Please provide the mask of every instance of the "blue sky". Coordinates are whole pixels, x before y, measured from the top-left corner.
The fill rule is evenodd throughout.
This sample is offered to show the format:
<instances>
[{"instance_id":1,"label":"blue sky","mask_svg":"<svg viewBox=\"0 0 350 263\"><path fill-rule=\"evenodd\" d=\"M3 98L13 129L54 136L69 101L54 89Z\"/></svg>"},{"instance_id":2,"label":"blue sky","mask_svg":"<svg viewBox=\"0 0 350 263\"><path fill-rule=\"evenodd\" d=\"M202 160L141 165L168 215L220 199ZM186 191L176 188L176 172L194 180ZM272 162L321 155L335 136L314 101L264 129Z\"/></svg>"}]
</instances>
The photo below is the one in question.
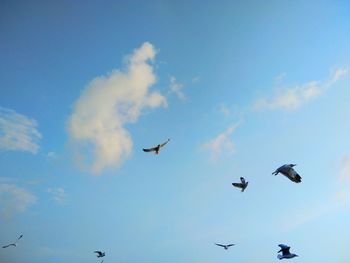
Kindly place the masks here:
<instances>
[{"instance_id":1,"label":"blue sky","mask_svg":"<svg viewBox=\"0 0 350 263\"><path fill-rule=\"evenodd\" d=\"M349 3L344 1L220 1L214 4L201 1L92 1L86 2L2 1L0 5L0 74L1 78L0 115L0 219L1 245L14 241L20 234L24 235L18 247L0 250L0 261L33 263L100 262L92 252L99 249L106 252L105 262L184 262L276 262L279 243L288 244L299 257L289 260L295 262L349 262L350 227L350 183L349 102L350 66ZM284 177L270 175L276 168L284 163L297 163L296 169L302 178L302 183L296 184ZM159 155L144 153L141 149L163 142L168 138L172 139ZM250 183L244 194L230 184L238 181L241 175ZM227 251L215 246L215 242L237 244Z\"/></svg>"}]
</instances>

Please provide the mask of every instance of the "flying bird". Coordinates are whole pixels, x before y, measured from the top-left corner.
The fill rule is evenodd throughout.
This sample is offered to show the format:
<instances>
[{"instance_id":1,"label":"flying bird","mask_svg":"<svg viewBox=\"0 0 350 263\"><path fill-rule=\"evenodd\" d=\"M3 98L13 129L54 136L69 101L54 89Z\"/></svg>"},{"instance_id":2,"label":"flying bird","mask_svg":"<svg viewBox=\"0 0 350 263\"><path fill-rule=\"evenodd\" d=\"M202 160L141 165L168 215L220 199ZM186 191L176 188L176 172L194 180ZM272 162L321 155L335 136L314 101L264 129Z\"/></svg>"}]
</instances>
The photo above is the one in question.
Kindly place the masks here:
<instances>
[{"instance_id":1,"label":"flying bird","mask_svg":"<svg viewBox=\"0 0 350 263\"><path fill-rule=\"evenodd\" d=\"M292 168L297 165L295 164L286 164L280 167L274 172L272 174L276 175L279 173L280 173L286 176L287 178L296 183L300 183L302 178L301 179L300 175Z\"/></svg>"},{"instance_id":2,"label":"flying bird","mask_svg":"<svg viewBox=\"0 0 350 263\"><path fill-rule=\"evenodd\" d=\"M298 255L291 253L290 252L290 247L286 245L282 244L277 245L281 248L277 253L282 252L282 255L280 254L277 255L277 258L281 260L282 259L289 259L291 258L298 257Z\"/></svg>"},{"instance_id":3,"label":"flying bird","mask_svg":"<svg viewBox=\"0 0 350 263\"><path fill-rule=\"evenodd\" d=\"M23 236L24 235L20 235L15 242L4 246L1 248L6 248L12 246L17 247L18 242Z\"/></svg>"},{"instance_id":4,"label":"flying bird","mask_svg":"<svg viewBox=\"0 0 350 263\"><path fill-rule=\"evenodd\" d=\"M226 250L230 247L236 245L234 244L230 244L224 245L215 243L215 245L222 247Z\"/></svg>"},{"instance_id":5,"label":"flying bird","mask_svg":"<svg viewBox=\"0 0 350 263\"><path fill-rule=\"evenodd\" d=\"M243 177L240 177L241 183L232 183L233 186L241 189L241 192L245 192L244 191L248 185L248 181L247 183Z\"/></svg>"},{"instance_id":6,"label":"flying bird","mask_svg":"<svg viewBox=\"0 0 350 263\"><path fill-rule=\"evenodd\" d=\"M166 145L170 140L169 138L167 141L152 148L144 148L143 151L146 152L154 152L155 154L159 154L160 149Z\"/></svg>"},{"instance_id":7,"label":"flying bird","mask_svg":"<svg viewBox=\"0 0 350 263\"><path fill-rule=\"evenodd\" d=\"M95 251L93 252L98 254L97 255L96 254L97 258L104 257L105 256L105 252L97 251Z\"/></svg>"}]
</instances>

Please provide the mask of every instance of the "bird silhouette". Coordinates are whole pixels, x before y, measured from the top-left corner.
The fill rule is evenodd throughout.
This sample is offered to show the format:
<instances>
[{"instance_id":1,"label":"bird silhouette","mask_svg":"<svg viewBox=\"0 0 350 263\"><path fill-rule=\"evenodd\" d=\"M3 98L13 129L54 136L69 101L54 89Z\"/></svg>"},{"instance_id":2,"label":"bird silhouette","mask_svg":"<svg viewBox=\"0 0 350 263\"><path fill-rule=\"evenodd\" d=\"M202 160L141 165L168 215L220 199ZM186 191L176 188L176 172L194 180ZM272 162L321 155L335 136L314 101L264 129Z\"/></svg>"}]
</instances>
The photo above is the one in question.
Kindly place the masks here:
<instances>
[{"instance_id":1,"label":"bird silhouette","mask_svg":"<svg viewBox=\"0 0 350 263\"><path fill-rule=\"evenodd\" d=\"M215 245L222 247L226 250L230 247L236 245L234 244L228 244L226 245L215 243Z\"/></svg>"},{"instance_id":2,"label":"bird silhouette","mask_svg":"<svg viewBox=\"0 0 350 263\"><path fill-rule=\"evenodd\" d=\"M23 236L24 235L20 235L14 243L11 243L2 247L2 248L6 248L12 246L17 247L18 242Z\"/></svg>"},{"instance_id":3,"label":"bird silhouette","mask_svg":"<svg viewBox=\"0 0 350 263\"><path fill-rule=\"evenodd\" d=\"M150 148L144 148L143 151L146 152L154 152L155 154L159 154L161 148L165 146L170 140L169 138L167 141L161 144L158 144L157 146Z\"/></svg>"},{"instance_id":4,"label":"bird silhouette","mask_svg":"<svg viewBox=\"0 0 350 263\"><path fill-rule=\"evenodd\" d=\"M95 251L93 252L98 254L97 255L96 254L97 258L104 257L105 256L105 252L97 251Z\"/></svg>"},{"instance_id":5,"label":"bird silhouette","mask_svg":"<svg viewBox=\"0 0 350 263\"><path fill-rule=\"evenodd\" d=\"M277 169L271 174L276 175L279 173L283 174L285 176L292 181L296 183L300 183L302 178L301 179L300 175L292 168L297 165L295 164L285 164Z\"/></svg>"},{"instance_id":6,"label":"bird silhouette","mask_svg":"<svg viewBox=\"0 0 350 263\"><path fill-rule=\"evenodd\" d=\"M240 177L241 183L232 183L233 186L241 189L241 192L245 192L244 191L248 185L248 181L247 183L243 177Z\"/></svg>"},{"instance_id":7,"label":"bird silhouette","mask_svg":"<svg viewBox=\"0 0 350 263\"><path fill-rule=\"evenodd\" d=\"M281 260L282 259L288 259L296 257L298 257L298 255L291 253L290 252L290 247L286 245L282 244L277 245L281 248L277 253L282 252L282 254L278 254L277 257L277 258Z\"/></svg>"}]
</instances>

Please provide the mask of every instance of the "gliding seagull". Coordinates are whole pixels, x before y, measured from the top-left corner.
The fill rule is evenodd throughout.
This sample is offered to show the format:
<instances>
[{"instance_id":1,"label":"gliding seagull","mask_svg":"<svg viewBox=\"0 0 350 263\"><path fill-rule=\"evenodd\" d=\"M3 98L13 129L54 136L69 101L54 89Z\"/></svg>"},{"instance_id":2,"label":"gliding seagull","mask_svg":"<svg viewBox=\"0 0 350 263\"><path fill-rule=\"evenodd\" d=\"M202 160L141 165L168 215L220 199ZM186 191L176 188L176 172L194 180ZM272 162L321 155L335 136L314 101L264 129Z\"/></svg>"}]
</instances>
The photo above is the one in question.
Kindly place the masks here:
<instances>
[{"instance_id":1,"label":"gliding seagull","mask_svg":"<svg viewBox=\"0 0 350 263\"><path fill-rule=\"evenodd\" d=\"M244 191L248 185L248 181L247 183L243 177L240 177L241 183L232 183L232 185L236 187L241 189L241 192L245 192Z\"/></svg>"},{"instance_id":2,"label":"gliding seagull","mask_svg":"<svg viewBox=\"0 0 350 263\"><path fill-rule=\"evenodd\" d=\"M12 246L17 247L18 242L23 236L24 235L20 235L15 242L4 246L1 248L6 248Z\"/></svg>"},{"instance_id":3,"label":"gliding seagull","mask_svg":"<svg viewBox=\"0 0 350 263\"><path fill-rule=\"evenodd\" d=\"M155 152L155 154L159 154L160 149L166 145L170 140L169 138L167 141L152 148L144 148L143 151L146 152Z\"/></svg>"},{"instance_id":4,"label":"gliding seagull","mask_svg":"<svg viewBox=\"0 0 350 263\"><path fill-rule=\"evenodd\" d=\"M277 253L282 252L282 255L280 254L277 255L277 258L281 260L282 259L288 259L296 257L298 257L298 255L291 253L290 252L290 247L286 245L282 244L277 245L281 248Z\"/></svg>"},{"instance_id":5,"label":"gliding seagull","mask_svg":"<svg viewBox=\"0 0 350 263\"><path fill-rule=\"evenodd\" d=\"M215 243L215 245L222 247L226 250L230 247L235 245L236 244L232 244L224 245Z\"/></svg>"},{"instance_id":6,"label":"gliding seagull","mask_svg":"<svg viewBox=\"0 0 350 263\"><path fill-rule=\"evenodd\" d=\"M274 172L272 174L276 175L279 173L280 173L286 176L287 178L296 183L300 183L302 178L301 179L300 175L292 168L297 165L295 164L286 164L280 167Z\"/></svg>"}]
</instances>

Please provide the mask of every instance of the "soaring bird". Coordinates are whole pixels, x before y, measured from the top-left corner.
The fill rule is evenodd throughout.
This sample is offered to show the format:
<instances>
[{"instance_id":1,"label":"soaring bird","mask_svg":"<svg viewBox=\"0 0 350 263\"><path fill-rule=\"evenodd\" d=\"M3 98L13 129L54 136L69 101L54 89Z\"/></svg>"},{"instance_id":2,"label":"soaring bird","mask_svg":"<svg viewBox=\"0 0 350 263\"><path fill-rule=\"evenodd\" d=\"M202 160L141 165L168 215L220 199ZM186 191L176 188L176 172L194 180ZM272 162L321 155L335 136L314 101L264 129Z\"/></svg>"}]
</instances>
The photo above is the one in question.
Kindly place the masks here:
<instances>
[{"instance_id":1,"label":"soaring bird","mask_svg":"<svg viewBox=\"0 0 350 263\"><path fill-rule=\"evenodd\" d=\"M276 171L271 174L278 175L276 174L280 173L284 175L292 181L296 183L300 183L302 178L301 179L300 175L292 168L297 165L295 164L286 164L276 169Z\"/></svg>"},{"instance_id":2,"label":"soaring bird","mask_svg":"<svg viewBox=\"0 0 350 263\"><path fill-rule=\"evenodd\" d=\"M230 244L224 245L215 243L215 245L222 247L226 250L230 247L236 245L234 244Z\"/></svg>"},{"instance_id":3,"label":"soaring bird","mask_svg":"<svg viewBox=\"0 0 350 263\"><path fill-rule=\"evenodd\" d=\"M146 152L154 152L155 154L159 154L160 149L166 145L170 140L169 138L167 141L152 148L144 148L143 151Z\"/></svg>"},{"instance_id":4,"label":"soaring bird","mask_svg":"<svg viewBox=\"0 0 350 263\"><path fill-rule=\"evenodd\" d=\"M281 260L282 259L288 259L296 257L298 257L298 255L291 253L290 252L290 247L286 245L282 244L277 245L281 248L277 253L282 252L282 255L280 254L277 255L277 258Z\"/></svg>"},{"instance_id":5,"label":"soaring bird","mask_svg":"<svg viewBox=\"0 0 350 263\"><path fill-rule=\"evenodd\" d=\"M243 177L240 177L241 183L232 183L232 185L236 187L241 189L241 192L245 192L244 191L248 185L248 181L247 183Z\"/></svg>"},{"instance_id":6,"label":"soaring bird","mask_svg":"<svg viewBox=\"0 0 350 263\"><path fill-rule=\"evenodd\" d=\"M97 258L100 258L105 256L105 252L98 251L94 251L94 253L97 253Z\"/></svg>"},{"instance_id":7,"label":"soaring bird","mask_svg":"<svg viewBox=\"0 0 350 263\"><path fill-rule=\"evenodd\" d=\"M12 246L17 247L18 242L23 236L24 235L20 235L15 242L4 246L1 248L6 248Z\"/></svg>"}]
</instances>

